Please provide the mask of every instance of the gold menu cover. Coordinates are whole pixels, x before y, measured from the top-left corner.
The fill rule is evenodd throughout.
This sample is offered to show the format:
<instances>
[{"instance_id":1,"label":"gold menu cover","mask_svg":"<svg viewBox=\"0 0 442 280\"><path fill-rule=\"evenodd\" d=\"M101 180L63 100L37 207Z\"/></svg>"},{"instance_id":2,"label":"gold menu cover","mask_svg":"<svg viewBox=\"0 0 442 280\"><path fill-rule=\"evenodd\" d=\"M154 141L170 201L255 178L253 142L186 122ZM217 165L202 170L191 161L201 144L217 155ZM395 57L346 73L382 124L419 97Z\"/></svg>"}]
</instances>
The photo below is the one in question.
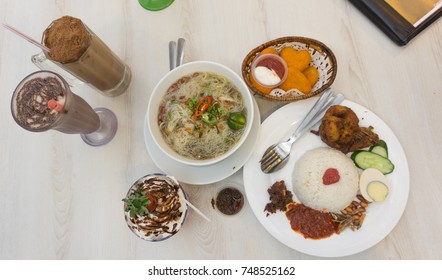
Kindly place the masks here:
<instances>
[{"instance_id":1,"label":"gold menu cover","mask_svg":"<svg viewBox=\"0 0 442 280\"><path fill-rule=\"evenodd\" d=\"M429 13L438 5L440 6L442 3L442 1L438 0L385 0L390 6L409 22L413 25L417 23Z\"/></svg>"},{"instance_id":2,"label":"gold menu cover","mask_svg":"<svg viewBox=\"0 0 442 280\"><path fill-rule=\"evenodd\" d=\"M442 0L348 0L357 8L398 45L405 45L427 27L432 23L440 18L442 14Z\"/></svg>"}]
</instances>

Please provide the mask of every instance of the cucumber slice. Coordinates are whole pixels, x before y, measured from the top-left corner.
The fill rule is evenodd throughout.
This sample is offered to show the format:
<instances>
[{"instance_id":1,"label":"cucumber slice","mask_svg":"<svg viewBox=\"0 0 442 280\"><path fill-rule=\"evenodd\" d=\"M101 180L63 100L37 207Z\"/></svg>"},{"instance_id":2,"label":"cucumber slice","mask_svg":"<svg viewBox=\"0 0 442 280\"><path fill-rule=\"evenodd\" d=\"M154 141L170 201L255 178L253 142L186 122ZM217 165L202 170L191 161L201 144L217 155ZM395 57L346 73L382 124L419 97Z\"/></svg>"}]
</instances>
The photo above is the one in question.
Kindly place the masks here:
<instances>
[{"instance_id":1,"label":"cucumber slice","mask_svg":"<svg viewBox=\"0 0 442 280\"><path fill-rule=\"evenodd\" d=\"M383 140L379 140L379 142L371 147L369 150L370 151L374 153L378 154L386 158L388 158L388 148L386 142Z\"/></svg>"},{"instance_id":2,"label":"cucumber slice","mask_svg":"<svg viewBox=\"0 0 442 280\"><path fill-rule=\"evenodd\" d=\"M352 153L351 158L354 162L356 166L364 170L368 168L376 168L384 174L388 174L394 171L394 165L389 159L382 156L376 153L370 151L362 150L358 150Z\"/></svg>"}]
</instances>

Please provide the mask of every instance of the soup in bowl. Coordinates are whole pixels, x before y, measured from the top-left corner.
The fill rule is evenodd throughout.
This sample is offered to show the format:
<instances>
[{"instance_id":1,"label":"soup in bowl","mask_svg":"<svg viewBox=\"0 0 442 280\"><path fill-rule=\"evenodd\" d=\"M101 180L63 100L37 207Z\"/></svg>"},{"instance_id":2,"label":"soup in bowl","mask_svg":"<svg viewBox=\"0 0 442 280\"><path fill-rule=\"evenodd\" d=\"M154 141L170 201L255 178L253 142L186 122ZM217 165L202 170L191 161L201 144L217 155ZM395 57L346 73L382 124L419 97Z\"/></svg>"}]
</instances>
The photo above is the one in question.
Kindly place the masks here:
<instances>
[{"instance_id":1,"label":"soup in bowl","mask_svg":"<svg viewBox=\"0 0 442 280\"><path fill-rule=\"evenodd\" d=\"M235 72L220 64L203 61L198 61L185 64L171 71L157 84L151 95L146 116L146 121L149 131L158 147L170 157L179 162L190 165L200 166L213 164L223 160L232 154L242 145L250 131L254 114L252 97L245 83Z\"/></svg>"}]
</instances>

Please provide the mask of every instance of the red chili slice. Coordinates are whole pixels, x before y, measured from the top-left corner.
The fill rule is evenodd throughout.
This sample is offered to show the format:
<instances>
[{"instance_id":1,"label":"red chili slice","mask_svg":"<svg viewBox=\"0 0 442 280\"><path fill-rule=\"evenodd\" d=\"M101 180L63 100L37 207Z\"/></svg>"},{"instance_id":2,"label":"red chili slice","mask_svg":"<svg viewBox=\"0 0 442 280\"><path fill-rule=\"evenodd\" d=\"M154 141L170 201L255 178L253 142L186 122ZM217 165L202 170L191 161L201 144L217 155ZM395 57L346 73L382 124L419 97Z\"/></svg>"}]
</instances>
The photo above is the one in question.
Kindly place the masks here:
<instances>
[{"instance_id":1,"label":"red chili slice","mask_svg":"<svg viewBox=\"0 0 442 280\"><path fill-rule=\"evenodd\" d=\"M210 106L212 102L213 98L212 96L207 96L202 99L201 99L197 105L193 116L195 119L202 115Z\"/></svg>"}]
</instances>

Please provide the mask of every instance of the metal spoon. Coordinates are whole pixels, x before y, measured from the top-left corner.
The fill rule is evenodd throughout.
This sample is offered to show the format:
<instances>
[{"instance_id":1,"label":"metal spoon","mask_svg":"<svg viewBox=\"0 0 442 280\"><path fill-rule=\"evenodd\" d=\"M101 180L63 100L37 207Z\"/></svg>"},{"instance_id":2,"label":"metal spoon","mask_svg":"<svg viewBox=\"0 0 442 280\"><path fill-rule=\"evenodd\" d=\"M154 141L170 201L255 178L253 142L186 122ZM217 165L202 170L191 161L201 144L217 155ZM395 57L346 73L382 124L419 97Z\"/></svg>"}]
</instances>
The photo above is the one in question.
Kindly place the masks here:
<instances>
[{"instance_id":1,"label":"metal spoon","mask_svg":"<svg viewBox=\"0 0 442 280\"><path fill-rule=\"evenodd\" d=\"M184 38L180 38L178 39L177 56L177 60L176 65L177 67L183 64L184 54L185 40Z\"/></svg>"},{"instance_id":2,"label":"metal spoon","mask_svg":"<svg viewBox=\"0 0 442 280\"><path fill-rule=\"evenodd\" d=\"M174 41L170 41L169 44L169 56L170 70L174 69L177 65L177 51L176 42Z\"/></svg>"},{"instance_id":3,"label":"metal spoon","mask_svg":"<svg viewBox=\"0 0 442 280\"><path fill-rule=\"evenodd\" d=\"M185 39L183 38L179 38L177 43L174 41L170 41L169 44L169 54L170 70L171 70L183 64L184 55Z\"/></svg>"}]
</instances>

